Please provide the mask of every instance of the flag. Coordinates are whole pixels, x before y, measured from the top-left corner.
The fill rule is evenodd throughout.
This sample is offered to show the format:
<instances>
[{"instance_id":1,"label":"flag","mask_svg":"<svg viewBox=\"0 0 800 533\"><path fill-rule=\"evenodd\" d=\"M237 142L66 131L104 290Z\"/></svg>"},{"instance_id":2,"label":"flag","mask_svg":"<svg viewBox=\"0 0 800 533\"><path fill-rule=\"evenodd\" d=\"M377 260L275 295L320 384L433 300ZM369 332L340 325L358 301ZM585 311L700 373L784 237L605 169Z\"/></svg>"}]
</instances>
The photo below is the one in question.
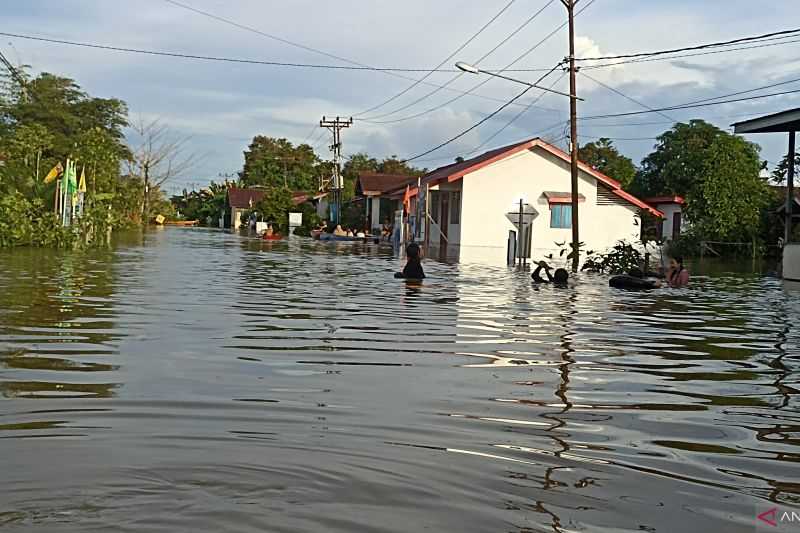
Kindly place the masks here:
<instances>
[{"instance_id":1,"label":"flag","mask_svg":"<svg viewBox=\"0 0 800 533\"><path fill-rule=\"evenodd\" d=\"M76 194L77 190L77 178L76 165L75 161L68 161L67 171L65 172L66 176L66 182L67 190L68 194L72 195Z\"/></svg>"},{"instance_id":2,"label":"flag","mask_svg":"<svg viewBox=\"0 0 800 533\"><path fill-rule=\"evenodd\" d=\"M85 166L83 166L81 172L80 179L78 187L78 192L80 193L84 193L87 191L86 184L85 170Z\"/></svg>"},{"instance_id":3,"label":"flag","mask_svg":"<svg viewBox=\"0 0 800 533\"><path fill-rule=\"evenodd\" d=\"M59 176L63 173L64 169L61 163L59 161L50 171L44 178L44 183L49 183L55 180Z\"/></svg>"},{"instance_id":4,"label":"flag","mask_svg":"<svg viewBox=\"0 0 800 533\"><path fill-rule=\"evenodd\" d=\"M407 185L404 195L403 199L403 203L404 209L407 214L410 213L410 205L411 195L410 186Z\"/></svg>"}]
</instances>

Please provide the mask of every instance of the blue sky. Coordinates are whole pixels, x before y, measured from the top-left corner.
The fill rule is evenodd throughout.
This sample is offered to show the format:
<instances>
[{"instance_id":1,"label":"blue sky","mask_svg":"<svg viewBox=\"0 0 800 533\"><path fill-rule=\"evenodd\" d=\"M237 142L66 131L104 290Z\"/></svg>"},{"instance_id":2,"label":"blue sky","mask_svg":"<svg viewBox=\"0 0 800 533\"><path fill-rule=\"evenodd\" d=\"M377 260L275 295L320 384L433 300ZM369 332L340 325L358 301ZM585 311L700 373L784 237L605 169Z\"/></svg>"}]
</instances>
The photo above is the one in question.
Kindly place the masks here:
<instances>
[{"instance_id":1,"label":"blue sky","mask_svg":"<svg viewBox=\"0 0 800 533\"><path fill-rule=\"evenodd\" d=\"M384 73L287 68L216 63L84 49L3 37L0 46L12 61L75 78L92 95L121 98L129 104L132 120L158 118L180 136L190 136L190 150L202 155L202 163L170 185L171 189L206 183L221 173L234 173L242 167L242 153L255 133L286 138L296 142L311 141L326 158L327 139L314 126L323 114L349 116L374 106L408 88L413 82ZM180 0L187 4L270 34L364 64L408 68L432 68L447 58L510 0L371 0L340 0L336 2L300 0ZM273 61L344 64L333 59L192 12L162 0L27 0L6 3L0 31L134 48ZM577 19L578 55L585 57L672 48L794 28L800 20L800 6L794 0L774 0L766 10L763 3L737 0L599 0L580 0L578 7L589 5ZM800 77L799 42L757 49L593 70L585 73L650 107L668 106ZM433 89L423 83L365 117L387 114L378 121L402 119L439 106L439 110L386 125L359 121L344 134L344 153L367 151L376 156L414 156L469 127L519 91L519 86L494 78L475 91L488 98L466 96L443 106L458 93L443 90L410 106ZM615 138L620 149L637 162L651 150L655 137L670 126L669 119L705 118L721 127L750 116L800 106L800 95L787 96L667 113L668 117L653 114L581 124L582 143L600 136ZM485 145L489 148L536 135L559 142L568 116L568 101L557 95L548 95ZM556 0L516 35L479 64L485 68L503 68L565 21L565 9ZM492 25L453 58L473 62L500 43L549 0L517 0ZM502 128L523 108L514 105L452 145L424 158L419 166L436 167L474 150ZM589 115L641 110L641 106L579 74L580 114ZM511 68L551 67L567 54L567 34L562 29ZM786 137L774 134L750 137L763 147L762 156L773 164L785 151ZM464 74L448 87L466 91L485 79ZM455 75L436 72L425 81L443 85ZM544 82L564 90L568 87L558 71ZM800 89L799 82L764 92ZM516 73L531 82L538 73ZM538 95L532 92L520 101L526 103Z\"/></svg>"}]
</instances>

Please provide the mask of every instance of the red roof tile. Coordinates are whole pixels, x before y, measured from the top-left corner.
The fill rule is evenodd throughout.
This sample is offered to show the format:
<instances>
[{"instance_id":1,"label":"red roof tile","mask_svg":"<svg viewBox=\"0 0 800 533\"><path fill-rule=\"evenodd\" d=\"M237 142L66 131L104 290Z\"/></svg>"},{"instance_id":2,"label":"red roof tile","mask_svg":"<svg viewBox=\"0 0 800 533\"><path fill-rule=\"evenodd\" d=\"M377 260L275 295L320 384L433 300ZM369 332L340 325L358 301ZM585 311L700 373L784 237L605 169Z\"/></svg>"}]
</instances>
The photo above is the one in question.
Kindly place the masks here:
<instances>
[{"instance_id":1,"label":"red roof tile","mask_svg":"<svg viewBox=\"0 0 800 533\"><path fill-rule=\"evenodd\" d=\"M240 209L248 209L261 200L265 196L265 191L257 189L247 189L232 187L227 190L228 200L229 207Z\"/></svg>"}]
</instances>

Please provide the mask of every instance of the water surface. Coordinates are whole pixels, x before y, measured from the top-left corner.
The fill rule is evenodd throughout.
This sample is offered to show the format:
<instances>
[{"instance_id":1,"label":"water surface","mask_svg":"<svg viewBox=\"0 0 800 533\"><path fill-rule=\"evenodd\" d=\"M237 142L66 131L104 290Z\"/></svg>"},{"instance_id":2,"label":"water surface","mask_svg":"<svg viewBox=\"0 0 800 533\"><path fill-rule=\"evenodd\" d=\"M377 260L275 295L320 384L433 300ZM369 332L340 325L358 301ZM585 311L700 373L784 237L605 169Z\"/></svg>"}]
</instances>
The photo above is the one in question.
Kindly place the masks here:
<instances>
[{"instance_id":1,"label":"water surface","mask_svg":"<svg viewBox=\"0 0 800 533\"><path fill-rule=\"evenodd\" d=\"M743 273L694 278L692 289L640 294L609 289L604 278L584 274L574 289L532 286L527 274L484 265L424 262L430 278L420 288L390 279L402 263L388 249L345 243L265 243L230 234L200 229L167 229L107 251L82 253L21 250L0 252L0 529L12 531L500 531L754 531L756 512L800 506L800 417L798 393L800 297L784 290L779 281Z\"/></svg>"}]
</instances>

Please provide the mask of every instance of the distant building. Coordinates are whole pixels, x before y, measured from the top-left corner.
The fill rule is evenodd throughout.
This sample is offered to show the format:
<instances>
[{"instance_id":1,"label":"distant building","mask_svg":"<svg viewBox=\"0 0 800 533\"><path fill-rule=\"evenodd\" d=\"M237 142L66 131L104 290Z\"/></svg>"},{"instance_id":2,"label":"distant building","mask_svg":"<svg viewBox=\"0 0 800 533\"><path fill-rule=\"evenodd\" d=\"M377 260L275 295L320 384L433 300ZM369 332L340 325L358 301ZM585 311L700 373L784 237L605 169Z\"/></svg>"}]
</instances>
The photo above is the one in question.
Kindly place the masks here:
<instances>
[{"instance_id":1,"label":"distant building","mask_svg":"<svg viewBox=\"0 0 800 533\"><path fill-rule=\"evenodd\" d=\"M226 210L224 218L224 227L238 230L242 224L242 214L252 210L255 205L263 199L266 193L265 189L257 188L246 188L230 187L227 191L227 195ZM294 205L298 205L308 202L312 202L315 206L324 200L326 194L318 194L316 195L302 191L295 191L292 193Z\"/></svg>"},{"instance_id":2,"label":"distant building","mask_svg":"<svg viewBox=\"0 0 800 533\"><path fill-rule=\"evenodd\" d=\"M397 190L405 190L406 186L416 186L418 178L406 175L385 174L370 172L361 172L358 178L355 191L356 201L364 201L365 218L370 228L374 231L386 220L394 221L394 213L402 200L402 194L398 202Z\"/></svg>"},{"instance_id":3,"label":"distant building","mask_svg":"<svg viewBox=\"0 0 800 533\"><path fill-rule=\"evenodd\" d=\"M647 198L644 200L663 214L663 217L656 226L656 237L660 240L676 240L688 226L687 222L683 214L683 208L685 204L685 200L679 196L663 196Z\"/></svg>"},{"instance_id":4,"label":"distant building","mask_svg":"<svg viewBox=\"0 0 800 533\"><path fill-rule=\"evenodd\" d=\"M422 178L422 190L429 189L428 208L430 223L422 225L430 230L425 239L430 248L447 248L447 254L488 260L493 262L505 259L509 231L516 228L506 215L518 211L520 201L533 207L539 213L532 226L532 259L540 259L552 253L558 256L560 249L558 243L570 243L572 220L570 155L537 138L492 150L474 158L436 169ZM663 219L663 214L654 207L622 190L620 183L581 162L579 167L580 237L587 250L606 250L621 240L638 241L640 234L639 212L644 211ZM419 196L415 186L411 194Z\"/></svg>"}]
</instances>

